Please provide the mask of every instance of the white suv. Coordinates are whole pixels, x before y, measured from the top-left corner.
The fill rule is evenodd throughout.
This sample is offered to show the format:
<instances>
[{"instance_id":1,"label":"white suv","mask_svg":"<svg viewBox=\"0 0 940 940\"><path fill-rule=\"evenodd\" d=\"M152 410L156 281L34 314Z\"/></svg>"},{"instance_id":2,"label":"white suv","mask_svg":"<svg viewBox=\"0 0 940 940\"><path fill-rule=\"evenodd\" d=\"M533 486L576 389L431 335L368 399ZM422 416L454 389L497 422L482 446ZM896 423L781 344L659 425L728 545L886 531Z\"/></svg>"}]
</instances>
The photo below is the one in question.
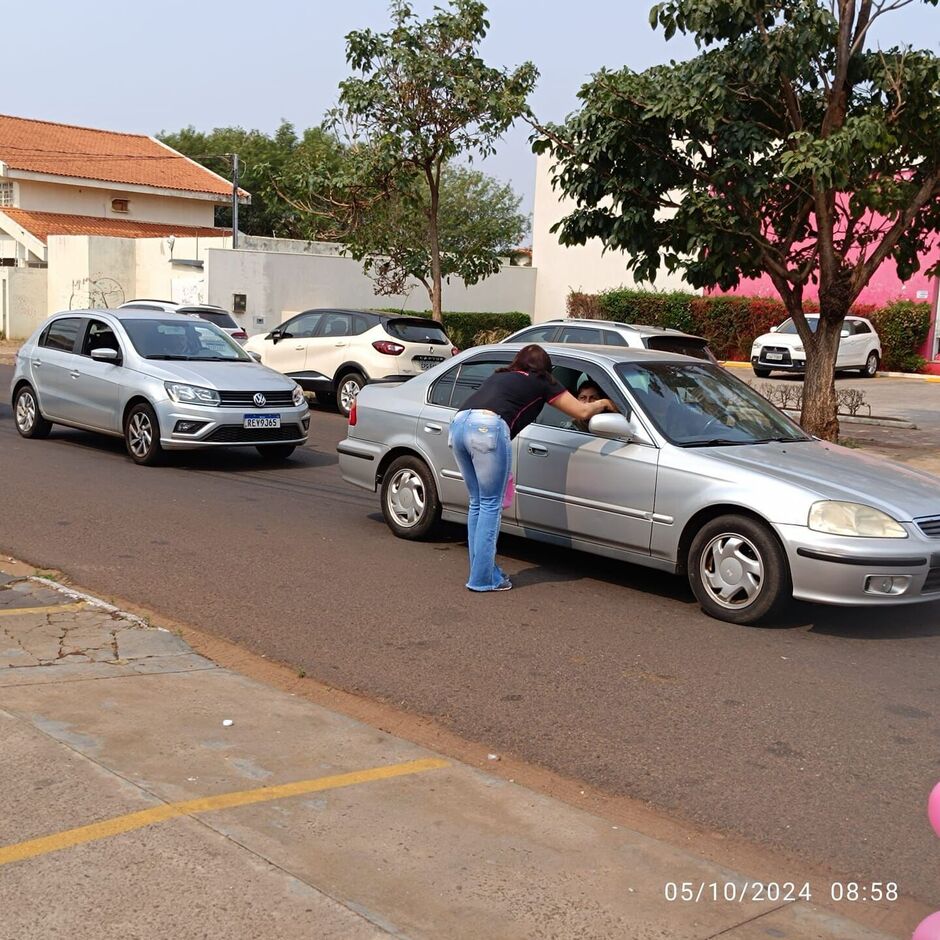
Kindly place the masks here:
<instances>
[{"instance_id":1,"label":"white suv","mask_svg":"<svg viewBox=\"0 0 940 940\"><path fill-rule=\"evenodd\" d=\"M778 326L754 340L750 357L753 370L757 377L766 378L774 371L805 372L806 356L803 344L791 317ZM864 377L872 378L876 375L882 356L882 350L879 336L869 320L859 317L845 317L835 368L839 370L848 369L858 369ZM807 316L807 322L814 333L818 325L818 316Z\"/></svg>"},{"instance_id":2,"label":"white suv","mask_svg":"<svg viewBox=\"0 0 940 940\"><path fill-rule=\"evenodd\" d=\"M357 394L366 383L378 381L404 381L434 366L457 353L439 322L424 318L356 310L314 309L296 315L269 333L253 336L245 344L246 351L259 355L263 364L292 378L305 390L315 392L320 403L334 405L347 417Z\"/></svg>"}]
</instances>

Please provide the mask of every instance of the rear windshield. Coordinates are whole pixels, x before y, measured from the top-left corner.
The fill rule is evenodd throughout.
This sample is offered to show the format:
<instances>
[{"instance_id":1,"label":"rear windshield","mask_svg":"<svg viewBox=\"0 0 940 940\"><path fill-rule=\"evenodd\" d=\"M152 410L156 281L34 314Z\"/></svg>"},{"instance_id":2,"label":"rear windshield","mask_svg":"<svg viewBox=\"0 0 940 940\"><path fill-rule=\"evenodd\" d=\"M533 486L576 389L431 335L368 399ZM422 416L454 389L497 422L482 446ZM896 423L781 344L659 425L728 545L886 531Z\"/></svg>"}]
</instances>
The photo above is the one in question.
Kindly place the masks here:
<instances>
[{"instance_id":1,"label":"rear windshield","mask_svg":"<svg viewBox=\"0 0 940 940\"><path fill-rule=\"evenodd\" d=\"M223 328L237 329L238 325L231 315L224 311L216 311L194 310L184 308L180 308L177 312L195 316L213 323Z\"/></svg>"},{"instance_id":2,"label":"rear windshield","mask_svg":"<svg viewBox=\"0 0 940 940\"><path fill-rule=\"evenodd\" d=\"M442 326L434 321L418 319L395 319L386 321L384 325L385 331L390 335L402 341L434 345L450 345L450 342Z\"/></svg>"},{"instance_id":3,"label":"rear windshield","mask_svg":"<svg viewBox=\"0 0 940 940\"><path fill-rule=\"evenodd\" d=\"M711 353L705 340L688 337L674 336L653 336L644 340L647 349L662 351L709 361L716 361Z\"/></svg>"}]
</instances>

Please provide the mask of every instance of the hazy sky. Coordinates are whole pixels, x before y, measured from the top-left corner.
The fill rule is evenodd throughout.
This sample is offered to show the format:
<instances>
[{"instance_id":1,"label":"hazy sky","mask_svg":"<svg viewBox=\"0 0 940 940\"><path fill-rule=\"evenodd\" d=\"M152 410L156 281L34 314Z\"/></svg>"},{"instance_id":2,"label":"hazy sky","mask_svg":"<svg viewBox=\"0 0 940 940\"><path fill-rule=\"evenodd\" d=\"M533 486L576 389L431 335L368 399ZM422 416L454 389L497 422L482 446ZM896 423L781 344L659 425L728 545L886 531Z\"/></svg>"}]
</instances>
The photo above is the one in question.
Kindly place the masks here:
<instances>
[{"instance_id":1,"label":"hazy sky","mask_svg":"<svg viewBox=\"0 0 940 940\"><path fill-rule=\"evenodd\" d=\"M268 0L262 3L240 0L160 0L153 2L48 0L42 4L21 5L4 45L2 58L7 90L0 111L16 115L149 134L193 124L200 129L231 125L272 131L283 117L301 128L319 123L326 109L336 102L338 82L347 76L344 35L365 26L383 30L388 22L386 0ZM599 67L629 65L635 69L689 55L695 48L680 36L667 43L647 25L652 0L490 0L491 29L483 51L491 65L512 66L530 58L542 73L532 104L540 120L559 120L576 107L577 88ZM876 38L882 44L908 43L937 50L940 45L940 9L919 2L885 17ZM535 164L527 142L528 129L517 126L485 166L489 173L511 181L530 210ZM435 4L427 0L415 0L415 10L427 14Z\"/></svg>"}]
</instances>

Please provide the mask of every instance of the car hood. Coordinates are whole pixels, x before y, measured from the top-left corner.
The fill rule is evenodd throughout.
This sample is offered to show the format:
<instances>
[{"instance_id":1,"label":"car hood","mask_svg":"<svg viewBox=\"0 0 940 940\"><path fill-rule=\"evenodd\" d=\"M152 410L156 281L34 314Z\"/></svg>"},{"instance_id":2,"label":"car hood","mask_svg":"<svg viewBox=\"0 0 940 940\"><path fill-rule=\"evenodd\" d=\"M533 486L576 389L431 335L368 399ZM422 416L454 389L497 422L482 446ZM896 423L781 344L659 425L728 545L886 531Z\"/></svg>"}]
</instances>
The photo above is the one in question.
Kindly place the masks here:
<instances>
[{"instance_id":1,"label":"car hood","mask_svg":"<svg viewBox=\"0 0 940 940\"><path fill-rule=\"evenodd\" d=\"M771 444L709 449L705 453L718 464L754 472L817 494L822 498L862 503L884 510L899 521L910 521L915 518L940 515L940 477L881 458L823 442L812 441L786 444Z\"/></svg>"},{"instance_id":2,"label":"car hood","mask_svg":"<svg viewBox=\"0 0 940 940\"><path fill-rule=\"evenodd\" d=\"M197 362L146 360L140 364L140 371L164 381L178 382L227 391L278 391L292 389L295 383L283 375L256 362Z\"/></svg>"},{"instance_id":3,"label":"car hood","mask_svg":"<svg viewBox=\"0 0 940 940\"><path fill-rule=\"evenodd\" d=\"M798 334L788 333L766 333L757 337L753 342L754 345L773 345L791 348L801 345L803 341Z\"/></svg>"}]
</instances>

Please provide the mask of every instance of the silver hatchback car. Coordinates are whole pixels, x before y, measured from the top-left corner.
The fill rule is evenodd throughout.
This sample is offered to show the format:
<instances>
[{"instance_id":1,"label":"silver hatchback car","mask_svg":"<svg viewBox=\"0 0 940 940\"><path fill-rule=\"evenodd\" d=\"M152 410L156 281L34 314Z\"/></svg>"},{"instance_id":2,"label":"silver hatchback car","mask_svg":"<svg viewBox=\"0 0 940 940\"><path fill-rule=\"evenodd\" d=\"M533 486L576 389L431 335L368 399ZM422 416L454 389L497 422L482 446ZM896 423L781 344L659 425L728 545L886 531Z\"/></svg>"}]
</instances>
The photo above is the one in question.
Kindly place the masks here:
<instances>
[{"instance_id":1,"label":"silver hatchback car","mask_svg":"<svg viewBox=\"0 0 940 940\"><path fill-rule=\"evenodd\" d=\"M215 324L181 314L129 309L68 311L53 316L22 346L18 354L11 389L15 423L21 436L29 438L47 437L54 423L124 437L130 458L141 465L157 464L165 451L209 447L256 446L264 458L285 459L308 437L309 409L302 391L295 382L255 362L240 346Z\"/></svg>"},{"instance_id":2,"label":"silver hatchback car","mask_svg":"<svg viewBox=\"0 0 940 940\"><path fill-rule=\"evenodd\" d=\"M752 388L713 363L665 353L627 349L547 345L557 379L572 392L586 377L596 382L622 413L598 415L584 428L550 406L514 440L515 498L503 517L502 531L687 576L705 612L732 623L754 624L775 614L791 597L828 604L876 606L940 600L940 478L811 438ZM339 451L341 472L347 481L374 492L378 487L384 519L397 536L413 539L430 535L439 519L466 521L467 493L448 442L448 426L462 403L494 370L509 363L520 344L474 348L424 374L398 386L368 386L361 392Z\"/></svg>"}]
</instances>

